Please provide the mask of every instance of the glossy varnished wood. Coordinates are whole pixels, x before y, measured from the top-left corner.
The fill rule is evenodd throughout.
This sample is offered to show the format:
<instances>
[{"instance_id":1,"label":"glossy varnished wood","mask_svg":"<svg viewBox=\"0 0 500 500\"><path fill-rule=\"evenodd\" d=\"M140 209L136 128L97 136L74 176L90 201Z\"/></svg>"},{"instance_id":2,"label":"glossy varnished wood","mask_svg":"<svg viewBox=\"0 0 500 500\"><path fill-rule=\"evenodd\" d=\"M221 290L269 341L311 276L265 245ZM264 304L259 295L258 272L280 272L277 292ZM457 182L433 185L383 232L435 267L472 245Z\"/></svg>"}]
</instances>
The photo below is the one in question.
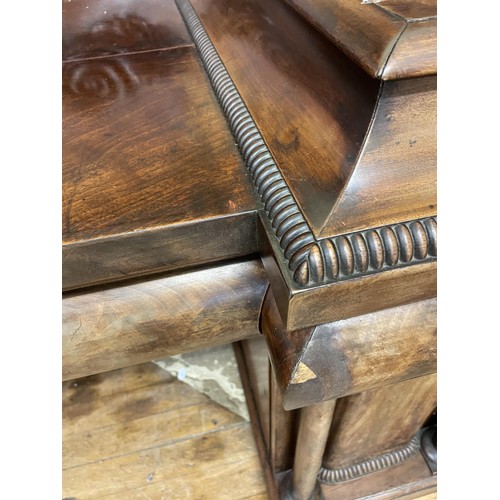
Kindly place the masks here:
<instances>
[{"instance_id":1,"label":"glossy varnished wood","mask_svg":"<svg viewBox=\"0 0 500 500\"><path fill-rule=\"evenodd\" d=\"M254 203L239 155L192 46L171 49L66 62L63 67L63 285L67 289L231 257L255 251L254 218Z\"/></svg>"},{"instance_id":2,"label":"glossy varnished wood","mask_svg":"<svg viewBox=\"0 0 500 500\"><path fill-rule=\"evenodd\" d=\"M62 50L63 60L74 59L81 59L100 56L192 45L192 41L189 36L174 3L170 1L152 0L145 2L138 0L123 2L112 0L101 1L97 0L63 0L62 5Z\"/></svg>"},{"instance_id":3,"label":"glossy varnished wood","mask_svg":"<svg viewBox=\"0 0 500 500\"><path fill-rule=\"evenodd\" d=\"M392 82L383 82L377 108L355 167L349 181L333 207L328 219L319 234L320 238L357 231L371 227L431 216L437 214L436 169L436 115L437 109L436 76Z\"/></svg>"},{"instance_id":4,"label":"glossy varnished wood","mask_svg":"<svg viewBox=\"0 0 500 500\"><path fill-rule=\"evenodd\" d=\"M67 295L63 301L63 315L62 358L63 380L94 374L200 348L223 344L259 334L259 316L262 299L268 284L261 264L257 261L249 261L121 286L88 293L75 293Z\"/></svg>"},{"instance_id":5,"label":"glossy varnished wood","mask_svg":"<svg viewBox=\"0 0 500 500\"><path fill-rule=\"evenodd\" d=\"M292 331L378 311L384 309L432 298L436 296L437 266L436 260L408 266L384 270L380 272L330 283L326 285L304 288L298 287L287 270L287 264L283 259L275 240L263 229L264 221L259 226L259 247L263 263L270 281L281 320L286 330ZM352 263L357 258L353 256Z\"/></svg>"},{"instance_id":6,"label":"glossy varnished wood","mask_svg":"<svg viewBox=\"0 0 500 500\"><path fill-rule=\"evenodd\" d=\"M437 4L436 0L414 0L410 1L402 0L381 0L377 2L377 6L398 16L403 18L408 22L412 22L428 20L437 16Z\"/></svg>"},{"instance_id":7,"label":"glossy varnished wood","mask_svg":"<svg viewBox=\"0 0 500 500\"><path fill-rule=\"evenodd\" d=\"M436 50L436 0L422 0L411 2L400 0L383 0L379 2L348 0L332 2L324 0L287 0L304 18L360 65L371 76L385 80L436 74L437 69ZM410 50L402 50L400 44L408 46L409 37L414 43ZM397 59L398 63L392 62L393 58Z\"/></svg>"},{"instance_id":8,"label":"glossy varnished wood","mask_svg":"<svg viewBox=\"0 0 500 500\"><path fill-rule=\"evenodd\" d=\"M327 447L323 461L323 466L330 468L349 466L397 449L407 444L424 424L437 405L436 373L349 396L338 400Z\"/></svg>"},{"instance_id":9,"label":"glossy varnished wood","mask_svg":"<svg viewBox=\"0 0 500 500\"><path fill-rule=\"evenodd\" d=\"M265 234L258 244L287 329L296 329L428 298L435 295L435 249L426 246L435 237L424 228L426 219L436 214L435 77L382 83L370 78L329 45L329 56L315 32L291 10L277 2L247 5L244 1L229 5L222 0L194 0L194 13L186 0L182 0L184 16L193 32L204 31L203 38L196 42L201 53L213 42L212 54L202 56L219 98L225 103L224 91L219 92L214 71L226 70L225 87L235 86L230 94L239 93L262 137L258 140L250 129L242 136L233 130L242 151L253 151L244 157L256 190L261 198L258 205ZM394 258L385 259L390 269L379 264L367 270L363 263L368 257L346 243L351 259L360 261L360 272L339 276L327 260L341 259L333 249L325 259L329 239L375 229L385 231L385 226L416 223L423 230L406 238L409 228L402 228L404 242ZM283 123L293 122L302 104L313 97L322 110L312 105L300 114L302 136L294 148L282 156L275 139L284 130ZM285 78L303 83L277 99ZM349 142L353 126L363 130L363 142ZM345 147L348 143L357 152L348 165L336 155L347 158ZM319 88L310 76L315 74L328 75L328 81ZM268 48L279 38L281 44L279 57ZM276 161L274 174L264 160L265 154ZM292 32L299 51L283 50L288 48ZM229 124L233 128L233 115L227 111L229 104L223 104ZM275 193L272 186L261 186L262 179L280 185ZM324 306L340 297L340 306L334 309ZM320 138L327 129L329 144L322 145ZM383 242L382 252L391 252L391 242ZM391 269L414 264L419 268L411 270ZM373 99L360 109L357 104L369 96ZM313 187L317 184L329 189L322 193ZM366 247L363 235L357 235L358 243ZM348 111L349 119L344 121L340 109ZM326 101L330 114L325 117ZM280 217L291 222L287 227ZM420 282L414 287L415 274ZM216 65L210 59L220 57ZM259 163L254 172L252 162ZM352 265L346 260L346 269Z\"/></svg>"},{"instance_id":10,"label":"glossy varnished wood","mask_svg":"<svg viewBox=\"0 0 500 500\"><path fill-rule=\"evenodd\" d=\"M300 412L300 420L293 466L291 473L286 475L281 481L280 488L283 500L309 500L313 498L313 493L318 488L317 477L331 424L336 402L334 399L303 408Z\"/></svg>"},{"instance_id":11,"label":"glossy varnished wood","mask_svg":"<svg viewBox=\"0 0 500 500\"><path fill-rule=\"evenodd\" d=\"M435 299L403 306L349 319L295 331L286 331L280 319L273 296L269 291L264 302L261 326L269 347L271 361L283 396L285 409L293 409L312 404L323 400L337 398L431 373L436 372L436 303Z\"/></svg>"},{"instance_id":12,"label":"glossy varnished wood","mask_svg":"<svg viewBox=\"0 0 500 500\"><path fill-rule=\"evenodd\" d=\"M336 49L313 28L306 23L289 7L280 1L260 1L193 0L193 6L235 84L290 188L303 210L305 217L312 228L320 228L349 176L370 121L378 91L378 82L372 80L340 51Z\"/></svg>"}]
</instances>

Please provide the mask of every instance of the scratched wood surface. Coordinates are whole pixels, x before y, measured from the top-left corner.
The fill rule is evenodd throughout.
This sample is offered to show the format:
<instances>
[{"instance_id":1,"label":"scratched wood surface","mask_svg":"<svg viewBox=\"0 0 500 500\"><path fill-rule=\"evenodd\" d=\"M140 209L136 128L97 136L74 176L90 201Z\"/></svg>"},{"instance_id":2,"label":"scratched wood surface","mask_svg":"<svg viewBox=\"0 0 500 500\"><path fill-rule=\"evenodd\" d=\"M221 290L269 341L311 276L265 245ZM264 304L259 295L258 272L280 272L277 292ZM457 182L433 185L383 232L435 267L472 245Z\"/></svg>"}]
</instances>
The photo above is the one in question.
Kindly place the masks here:
<instances>
[{"instance_id":1,"label":"scratched wood surface","mask_svg":"<svg viewBox=\"0 0 500 500\"><path fill-rule=\"evenodd\" d=\"M244 255L255 251L254 202L241 159L200 63L195 49L173 0L117 3L111 0L82 2L76 0L63 5L63 66L62 70L63 150L62 222L63 236L63 289L69 289Z\"/></svg>"},{"instance_id":2,"label":"scratched wood surface","mask_svg":"<svg viewBox=\"0 0 500 500\"><path fill-rule=\"evenodd\" d=\"M176 354L228 343L244 338L259 335L258 321L262 298L268 284L260 261L252 260L199 270L193 272L137 282L86 293L68 293L62 302L62 380L69 380L149 361Z\"/></svg>"},{"instance_id":3,"label":"scratched wood surface","mask_svg":"<svg viewBox=\"0 0 500 500\"><path fill-rule=\"evenodd\" d=\"M265 500L268 496L249 422L220 406L151 363L148 363L68 382L63 384L63 497L80 500L100 498L105 499L240 499Z\"/></svg>"}]
</instances>

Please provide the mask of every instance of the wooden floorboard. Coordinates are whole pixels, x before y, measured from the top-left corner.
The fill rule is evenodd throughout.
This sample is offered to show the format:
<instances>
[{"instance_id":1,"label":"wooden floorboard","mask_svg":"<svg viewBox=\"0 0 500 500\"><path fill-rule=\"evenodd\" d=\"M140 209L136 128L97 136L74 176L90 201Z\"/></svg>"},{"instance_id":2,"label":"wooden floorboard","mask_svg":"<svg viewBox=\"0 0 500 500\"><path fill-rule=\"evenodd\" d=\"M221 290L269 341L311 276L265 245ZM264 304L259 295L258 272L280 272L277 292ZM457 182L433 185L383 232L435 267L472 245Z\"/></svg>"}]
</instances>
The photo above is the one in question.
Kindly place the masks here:
<instances>
[{"instance_id":1,"label":"wooden floorboard","mask_svg":"<svg viewBox=\"0 0 500 500\"><path fill-rule=\"evenodd\" d=\"M242 499L265 500L267 494L254 441L249 423L173 377L152 363L67 382L63 386L63 497L80 500L91 499Z\"/></svg>"},{"instance_id":2,"label":"wooden floorboard","mask_svg":"<svg viewBox=\"0 0 500 500\"><path fill-rule=\"evenodd\" d=\"M152 363L140 365L63 383L63 464L62 479L63 499L80 500L96 499L125 500L169 500L173 499L214 500L269 500L250 423L175 378ZM436 500L435 493L417 500Z\"/></svg>"}]
</instances>

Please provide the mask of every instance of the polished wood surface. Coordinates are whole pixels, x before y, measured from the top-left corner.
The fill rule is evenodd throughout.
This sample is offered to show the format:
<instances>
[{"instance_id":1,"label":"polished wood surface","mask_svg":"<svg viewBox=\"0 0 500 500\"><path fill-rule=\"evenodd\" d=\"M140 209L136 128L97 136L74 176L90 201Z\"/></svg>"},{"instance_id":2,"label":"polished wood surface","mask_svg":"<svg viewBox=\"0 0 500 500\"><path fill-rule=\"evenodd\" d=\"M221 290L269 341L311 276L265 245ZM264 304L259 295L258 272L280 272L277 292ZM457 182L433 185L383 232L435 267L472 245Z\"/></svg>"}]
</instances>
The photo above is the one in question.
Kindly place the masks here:
<instances>
[{"instance_id":1,"label":"polished wood surface","mask_svg":"<svg viewBox=\"0 0 500 500\"><path fill-rule=\"evenodd\" d=\"M402 447L408 443L422 427L437 405L437 391L436 374L432 374L420 377L338 399L328 443L322 465L329 468L337 468L352 465Z\"/></svg>"},{"instance_id":2,"label":"polished wood surface","mask_svg":"<svg viewBox=\"0 0 500 500\"><path fill-rule=\"evenodd\" d=\"M417 76L424 76L428 74L430 69L434 70L437 69L437 19L426 19L425 22L412 22L408 24L401 36L396 46L390 56L383 73L391 76L391 78L405 78Z\"/></svg>"},{"instance_id":3,"label":"polished wood surface","mask_svg":"<svg viewBox=\"0 0 500 500\"><path fill-rule=\"evenodd\" d=\"M62 50L63 60L80 59L133 52L192 45L192 41L173 2L160 0L149 0L145 2L138 0L130 0L123 2L112 0L96 1L71 0L62 2Z\"/></svg>"},{"instance_id":4,"label":"polished wood surface","mask_svg":"<svg viewBox=\"0 0 500 500\"><path fill-rule=\"evenodd\" d=\"M268 292L265 299L262 314L261 327L269 347L270 357L284 400L284 407L289 410L316 403L323 400L336 398L436 372L436 300L432 299L349 319L294 331L286 331L280 319L272 293Z\"/></svg>"},{"instance_id":5,"label":"polished wood surface","mask_svg":"<svg viewBox=\"0 0 500 500\"><path fill-rule=\"evenodd\" d=\"M301 207L308 222L313 229L321 227L348 179L371 118L378 91L378 82L372 80L340 51L336 49L283 2L236 0L193 0L193 6L228 71L280 169L287 183Z\"/></svg>"},{"instance_id":6,"label":"polished wood surface","mask_svg":"<svg viewBox=\"0 0 500 500\"><path fill-rule=\"evenodd\" d=\"M359 2L355 0L339 0L335 2L324 0L285 0L291 5L310 23L360 65L371 76L385 80L436 74L437 68L436 45L436 24L437 4L436 0L419 0L410 2L403 0L388 0ZM407 45L407 29L412 32L410 36L415 43L411 51L401 50L400 44Z\"/></svg>"},{"instance_id":7,"label":"polished wood surface","mask_svg":"<svg viewBox=\"0 0 500 500\"><path fill-rule=\"evenodd\" d=\"M63 384L62 426L63 450L62 497L84 499L96 498L137 500L147 498L158 500L214 498L268 500L266 489L249 423L173 377L155 365L149 363L73 381Z\"/></svg>"},{"instance_id":8,"label":"polished wood surface","mask_svg":"<svg viewBox=\"0 0 500 500\"><path fill-rule=\"evenodd\" d=\"M86 293L68 294L63 301L62 371L64 380L95 374L179 353L227 343L259 334L259 314L262 300L268 283L259 261L245 261L238 263L124 285Z\"/></svg>"},{"instance_id":9,"label":"polished wood surface","mask_svg":"<svg viewBox=\"0 0 500 500\"><path fill-rule=\"evenodd\" d=\"M327 323L344 319L435 297L437 286L437 263L435 259L402 267L386 268L379 272L363 275L306 288L299 286L287 271L287 264L280 255L280 251L273 239L268 237L264 230L259 229L259 246L262 260L274 294L281 320L286 329L291 331L309 327L322 323ZM351 263L366 257L367 253L366 249L359 253L353 250L350 242L345 246L351 250L349 257ZM390 252L399 260L399 250L395 244ZM316 246L314 257L322 255ZM325 262L318 259L324 271L326 267ZM409 247L413 249L413 241L409 239ZM391 228L387 234L395 235Z\"/></svg>"},{"instance_id":10,"label":"polished wood surface","mask_svg":"<svg viewBox=\"0 0 500 500\"><path fill-rule=\"evenodd\" d=\"M63 67L63 289L70 289L240 256L255 252L255 205L239 154L192 46L188 44L154 50L130 52L66 61ZM79 35L87 28L89 38L96 32L111 46L114 39L121 43L121 31L93 18L79 21ZM158 21L168 31L187 37L180 16L172 2L167 2L168 6ZM137 32L149 28L147 21L127 24L127 29ZM148 16L152 16L161 6L153 3ZM90 2L93 13L98 7L97 2ZM82 46L91 46L87 40Z\"/></svg>"},{"instance_id":11,"label":"polished wood surface","mask_svg":"<svg viewBox=\"0 0 500 500\"><path fill-rule=\"evenodd\" d=\"M243 101L228 112L228 104L223 106L230 126L244 154L247 169L251 172L254 191L260 194L259 213L265 235L259 239L259 248L286 328L293 330L433 297L436 285L435 250L431 250L434 229L427 231L427 223L436 213L436 149L435 138L436 78L432 76L401 81L380 82L363 73L357 65L337 51L292 10L279 2L248 3L242 0L231 4L223 0L193 0L194 10L183 0L183 14L193 32L204 32L196 43L219 99L225 99L216 82L224 70L224 86ZM368 250L365 231L397 233L402 235L397 249L377 233L376 238L382 255L382 263L372 262ZM241 105L249 113L248 120L253 120L259 137L250 129L240 136L232 114ZM282 133L294 144L283 149ZM340 273L335 267L335 260L343 260ZM203 53L213 42L212 56ZM420 229L414 234L408 234L415 223ZM266 154L275 165L268 169ZM356 241L335 243L343 237ZM399 269L405 266L416 266L413 270ZM340 307L326 307L333 301ZM382 15L392 15L376 7ZM301 136L294 136L297 126Z\"/></svg>"},{"instance_id":12,"label":"polished wood surface","mask_svg":"<svg viewBox=\"0 0 500 500\"><path fill-rule=\"evenodd\" d=\"M194 11L187 0L118 3L111 0L93 0L86 4L74 0L63 7L63 374L66 380L205 347L258 336L259 316L276 379L249 344L238 352L257 441L268 484L274 473L286 473L283 489L293 497L308 498L314 488L333 409L340 400L325 462L336 467L400 445L420 424L436 398L425 398L434 390L436 363L435 322L437 234L436 209L436 17L432 0L367 2L310 0L192 0ZM100 427L70 439L64 450L71 470L89 466L84 473L99 476L96 464L103 453L107 429ZM111 430L114 467L138 471L138 434L133 424L118 438L107 413L83 389L84 412L97 411ZM405 469L412 483L392 472L361 484L358 494L346 488L346 498L391 489L405 495L432 488L434 478ZM183 439L177 421L160 405L143 419L160 434L144 438L146 452ZM188 432L197 433L197 409L188 405L183 414ZM161 475L160 488L151 493L173 497ZM121 498L125 492L104 489L98 495ZM359 434L375 435L369 447L359 443ZM175 463L158 451L162 465ZM190 491L197 499L204 491L195 488ZM133 485L118 473L118 481Z\"/></svg>"},{"instance_id":13,"label":"polished wood surface","mask_svg":"<svg viewBox=\"0 0 500 500\"><path fill-rule=\"evenodd\" d=\"M350 178L319 234L319 238L420 218L432 216L437 213L437 188L436 169L437 165L436 140L437 84L436 76L392 82L384 82L375 112L362 149Z\"/></svg>"},{"instance_id":14,"label":"polished wood surface","mask_svg":"<svg viewBox=\"0 0 500 500\"><path fill-rule=\"evenodd\" d=\"M400 17L404 18L408 22L412 22L428 20L437 16L437 0L413 0L409 1L405 0L378 0L377 6L385 10L393 13Z\"/></svg>"}]
</instances>

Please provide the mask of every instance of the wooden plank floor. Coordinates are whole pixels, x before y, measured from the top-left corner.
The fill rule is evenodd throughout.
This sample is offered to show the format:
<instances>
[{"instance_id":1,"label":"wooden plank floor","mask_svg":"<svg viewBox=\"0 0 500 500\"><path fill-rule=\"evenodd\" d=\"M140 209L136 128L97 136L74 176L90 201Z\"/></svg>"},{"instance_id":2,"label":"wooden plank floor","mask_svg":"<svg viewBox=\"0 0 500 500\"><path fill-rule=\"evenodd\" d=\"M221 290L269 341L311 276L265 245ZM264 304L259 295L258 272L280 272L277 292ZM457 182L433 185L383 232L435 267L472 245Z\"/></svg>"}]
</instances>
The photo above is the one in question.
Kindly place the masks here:
<instances>
[{"instance_id":1,"label":"wooden plank floor","mask_svg":"<svg viewBox=\"0 0 500 500\"><path fill-rule=\"evenodd\" d=\"M63 383L63 500L103 499L122 500L158 500L187 499L200 500L239 499L267 500L268 496L250 424L241 418L175 378L152 363L131 367ZM436 500L436 494L422 496L417 500Z\"/></svg>"},{"instance_id":2,"label":"wooden plank floor","mask_svg":"<svg viewBox=\"0 0 500 500\"><path fill-rule=\"evenodd\" d=\"M249 422L212 401L151 363L140 365L63 383L63 498L75 500L96 499L166 499L242 499L267 500L266 489Z\"/></svg>"}]
</instances>

